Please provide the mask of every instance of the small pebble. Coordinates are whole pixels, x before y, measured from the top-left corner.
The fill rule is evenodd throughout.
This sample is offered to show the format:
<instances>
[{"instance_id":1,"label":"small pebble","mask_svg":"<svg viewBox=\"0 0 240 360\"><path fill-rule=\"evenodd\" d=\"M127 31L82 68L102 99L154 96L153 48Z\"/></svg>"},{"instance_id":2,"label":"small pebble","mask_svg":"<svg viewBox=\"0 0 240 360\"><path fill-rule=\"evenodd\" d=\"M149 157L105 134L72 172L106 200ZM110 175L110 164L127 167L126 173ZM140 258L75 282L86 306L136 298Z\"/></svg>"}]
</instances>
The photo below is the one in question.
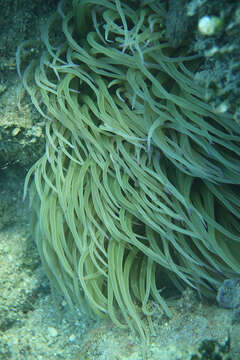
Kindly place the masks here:
<instances>
[{"instance_id":1,"label":"small pebble","mask_svg":"<svg viewBox=\"0 0 240 360\"><path fill-rule=\"evenodd\" d=\"M74 342L76 338L76 337L73 333L69 338L70 343L71 342Z\"/></svg>"},{"instance_id":2,"label":"small pebble","mask_svg":"<svg viewBox=\"0 0 240 360\"><path fill-rule=\"evenodd\" d=\"M199 32L203 35L211 36L219 32L221 29L223 25L223 22L219 17L215 16L210 16L206 15L199 20L198 24L198 28Z\"/></svg>"},{"instance_id":3,"label":"small pebble","mask_svg":"<svg viewBox=\"0 0 240 360\"><path fill-rule=\"evenodd\" d=\"M48 327L48 332L51 337L56 337L58 334L57 330L53 327Z\"/></svg>"}]
</instances>

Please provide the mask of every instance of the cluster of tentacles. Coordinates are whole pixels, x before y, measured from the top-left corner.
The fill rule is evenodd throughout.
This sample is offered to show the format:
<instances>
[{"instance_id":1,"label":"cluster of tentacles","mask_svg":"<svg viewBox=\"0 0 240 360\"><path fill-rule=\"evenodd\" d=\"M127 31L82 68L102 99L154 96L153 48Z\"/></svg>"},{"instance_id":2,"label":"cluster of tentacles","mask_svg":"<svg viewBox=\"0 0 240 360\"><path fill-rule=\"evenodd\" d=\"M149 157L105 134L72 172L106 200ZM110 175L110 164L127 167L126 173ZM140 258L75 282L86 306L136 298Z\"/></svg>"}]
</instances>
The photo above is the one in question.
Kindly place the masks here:
<instances>
[{"instance_id":1,"label":"cluster of tentacles","mask_svg":"<svg viewBox=\"0 0 240 360\"><path fill-rule=\"evenodd\" d=\"M185 56L183 50L174 53L165 39L164 11L157 1L142 1L140 7L137 1L103 0L74 0L69 10L63 2L42 30L43 51L40 58L29 63L22 75L23 82L37 108L46 119L46 152L30 171L26 180L26 189L30 178L34 174L30 192L32 205L36 211L33 222L35 236L41 257L50 279L63 293L69 303L102 315L106 314L120 327L128 326L136 331L144 338L147 333L142 314L150 318L152 314L148 306L150 298L159 303L167 314L172 314L165 300L169 287L173 286L180 290L187 284L211 296L224 278L240 275L240 126L227 114L216 114L204 100L204 90L194 80L194 72L200 60L193 56ZM19 74L24 60L22 55L31 42L18 46L17 63Z\"/></svg>"}]
</instances>

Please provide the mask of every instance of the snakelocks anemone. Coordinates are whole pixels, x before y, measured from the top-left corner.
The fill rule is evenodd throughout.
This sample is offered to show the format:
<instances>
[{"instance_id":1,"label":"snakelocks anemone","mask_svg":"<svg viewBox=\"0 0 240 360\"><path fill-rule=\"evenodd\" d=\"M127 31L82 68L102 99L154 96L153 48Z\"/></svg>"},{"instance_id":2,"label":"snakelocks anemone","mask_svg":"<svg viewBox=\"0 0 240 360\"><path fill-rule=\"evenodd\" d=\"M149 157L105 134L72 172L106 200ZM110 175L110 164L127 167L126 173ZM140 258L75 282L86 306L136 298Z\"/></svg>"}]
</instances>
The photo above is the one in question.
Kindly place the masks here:
<instances>
[{"instance_id":1,"label":"snakelocks anemone","mask_svg":"<svg viewBox=\"0 0 240 360\"><path fill-rule=\"evenodd\" d=\"M169 317L172 309L167 300L169 289L175 288L180 291L187 285L196 289L206 296L215 296L215 292L224 278L240 276L240 127L229 114L217 114L204 100L204 90L194 80L194 74L201 60L196 56L187 56L184 50L172 49L165 37L164 14L159 1L144 1L96 0L73 0L72 5L60 2L57 12L48 20L42 31L43 49L39 58L26 64L23 54L32 41L21 44L17 52L17 66L24 85L36 107L46 119L46 151L29 172L26 179L25 194L29 184L31 204L34 210L33 229L42 262L53 285L61 290L69 304L99 316L107 315L119 328L129 327L145 340L148 332L147 318L151 323L152 312L148 306L150 299L159 304Z\"/></svg>"}]
</instances>

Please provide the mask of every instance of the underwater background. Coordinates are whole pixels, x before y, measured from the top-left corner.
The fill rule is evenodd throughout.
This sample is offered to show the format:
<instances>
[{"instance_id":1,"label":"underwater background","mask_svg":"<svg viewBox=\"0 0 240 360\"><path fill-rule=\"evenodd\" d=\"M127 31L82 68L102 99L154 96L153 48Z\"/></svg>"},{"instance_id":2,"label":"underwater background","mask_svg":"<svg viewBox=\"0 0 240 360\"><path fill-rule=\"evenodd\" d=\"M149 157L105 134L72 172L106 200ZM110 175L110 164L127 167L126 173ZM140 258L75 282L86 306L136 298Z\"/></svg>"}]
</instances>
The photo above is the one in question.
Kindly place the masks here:
<instances>
[{"instance_id":1,"label":"underwater background","mask_svg":"<svg viewBox=\"0 0 240 360\"><path fill-rule=\"evenodd\" d=\"M140 359L144 357L148 359L204 359L206 352L219 353L222 359L239 359L240 349L238 334L240 330L238 309L238 299L234 310L230 305L228 310L220 307L216 299L216 288L211 299L207 299L188 287L180 294L171 289L171 296L175 297L174 302L171 306L172 317L168 318L157 301L150 300L148 310L153 314L151 318L152 333L144 353L138 335L128 329L120 329L108 319L100 320L80 312L79 309L71 310L61 293L52 293L50 284L44 272L32 234L31 222L32 210L29 206L29 200L24 198L23 190L25 177L29 169L45 152L45 131L46 119L35 108L30 97L23 89L19 57L15 55L21 44L25 44L20 50L24 52L23 65L37 58L42 50L37 43L41 37L41 30L55 13L58 1L47 1L43 3L23 1L0 1L1 10L0 59L0 305L0 359L47 359L51 357L58 359ZM187 54L201 55L201 64L196 74L196 82L201 84L206 101L218 114L225 113L229 114L235 126L239 125L239 36L240 9L236 2L178 1L151 1L153 6L160 6L165 15L162 27L172 52L171 56L184 48ZM210 36L198 28L199 20L212 14L223 21ZM130 1L131 5L136 8L146 5L146 1ZM154 129L148 137L146 148L150 147ZM239 164L239 156L233 167L233 173ZM219 275L222 281L227 277L224 273ZM59 34L52 35L57 42ZM203 343L204 340L214 340L210 343ZM113 7L120 3L112 1ZM65 5L71 7L71 0ZM123 96L120 90L118 100ZM210 176L214 176L214 168ZM39 100L38 94L35 99Z\"/></svg>"}]
</instances>

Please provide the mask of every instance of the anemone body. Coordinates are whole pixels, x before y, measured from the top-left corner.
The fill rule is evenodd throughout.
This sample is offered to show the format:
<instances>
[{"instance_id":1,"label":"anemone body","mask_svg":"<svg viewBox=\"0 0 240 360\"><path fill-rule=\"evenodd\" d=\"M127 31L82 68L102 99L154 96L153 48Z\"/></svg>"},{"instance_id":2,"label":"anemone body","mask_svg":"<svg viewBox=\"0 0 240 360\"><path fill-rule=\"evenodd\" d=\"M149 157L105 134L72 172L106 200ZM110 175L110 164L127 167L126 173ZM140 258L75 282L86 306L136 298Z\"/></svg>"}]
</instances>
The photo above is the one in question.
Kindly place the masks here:
<instances>
[{"instance_id":1,"label":"anemone body","mask_svg":"<svg viewBox=\"0 0 240 360\"><path fill-rule=\"evenodd\" d=\"M186 284L200 290L207 296L212 296L224 278L240 276L240 198L239 194L240 172L240 129L229 114L217 115L204 100L204 91L194 80L194 73L201 59L186 54L185 50L172 50L165 38L163 11L155 1L142 2L142 7L135 8L133 1L105 0L74 0L71 10L65 10L65 4L60 4L58 13L51 17L42 32L42 40L45 48L40 59L29 63L23 74L23 82L37 108L46 119L46 152L33 167L27 176L25 192L31 176L30 197L35 213L33 220L33 230L41 258L51 282L61 290L69 304L88 310L100 316L107 315L120 327L128 326L145 338L146 326L142 318L142 312L148 319L153 314L147 309L150 298L160 304L170 317L171 311L165 299L169 286L181 290ZM20 74L20 48L17 61ZM54 37L57 28L61 36ZM166 291L159 292L165 286Z\"/></svg>"}]
</instances>

